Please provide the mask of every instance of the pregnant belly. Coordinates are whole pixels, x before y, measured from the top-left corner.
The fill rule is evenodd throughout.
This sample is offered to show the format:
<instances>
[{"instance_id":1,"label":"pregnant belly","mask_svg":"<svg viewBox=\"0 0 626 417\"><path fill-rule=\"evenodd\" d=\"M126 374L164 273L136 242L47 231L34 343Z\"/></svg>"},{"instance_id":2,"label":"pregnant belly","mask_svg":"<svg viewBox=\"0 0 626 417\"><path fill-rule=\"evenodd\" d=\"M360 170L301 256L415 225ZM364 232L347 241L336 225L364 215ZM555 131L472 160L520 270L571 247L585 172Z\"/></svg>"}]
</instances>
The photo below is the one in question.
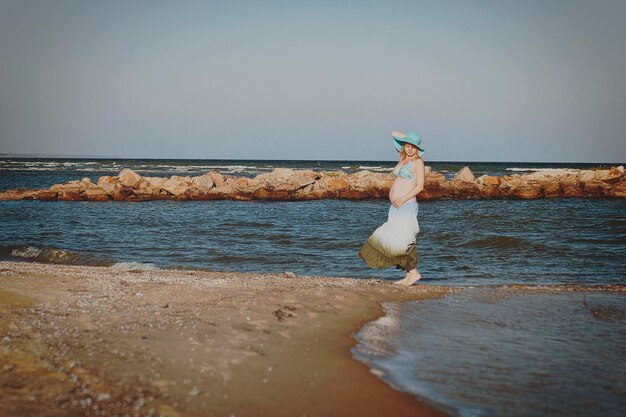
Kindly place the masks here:
<instances>
[{"instance_id":1,"label":"pregnant belly","mask_svg":"<svg viewBox=\"0 0 626 417\"><path fill-rule=\"evenodd\" d=\"M410 180L405 178L398 177L395 180L390 190L389 195L389 199L392 203L395 199L400 198L408 194L410 190L414 187L414 183ZM416 201L415 197L408 201Z\"/></svg>"}]
</instances>

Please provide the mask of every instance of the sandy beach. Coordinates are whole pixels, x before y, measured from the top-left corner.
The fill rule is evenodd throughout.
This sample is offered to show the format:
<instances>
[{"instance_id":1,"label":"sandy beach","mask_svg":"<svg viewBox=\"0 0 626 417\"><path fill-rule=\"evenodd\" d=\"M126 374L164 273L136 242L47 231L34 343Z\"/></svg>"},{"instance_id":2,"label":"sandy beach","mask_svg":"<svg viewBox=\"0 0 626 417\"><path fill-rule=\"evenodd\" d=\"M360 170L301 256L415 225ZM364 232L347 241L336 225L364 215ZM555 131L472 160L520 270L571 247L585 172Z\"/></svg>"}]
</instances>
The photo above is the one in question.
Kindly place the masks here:
<instances>
[{"instance_id":1,"label":"sandy beach","mask_svg":"<svg viewBox=\"0 0 626 417\"><path fill-rule=\"evenodd\" d=\"M81 416L90 415L169 416L441 416L411 396L391 389L351 356L355 340L351 337L363 324L382 315L380 301L416 300L443 296L446 288L433 286L398 288L388 281L179 270L119 271L110 268L10 262L0 262L0 391L0 416Z\"/></svg>"}]
</instances>

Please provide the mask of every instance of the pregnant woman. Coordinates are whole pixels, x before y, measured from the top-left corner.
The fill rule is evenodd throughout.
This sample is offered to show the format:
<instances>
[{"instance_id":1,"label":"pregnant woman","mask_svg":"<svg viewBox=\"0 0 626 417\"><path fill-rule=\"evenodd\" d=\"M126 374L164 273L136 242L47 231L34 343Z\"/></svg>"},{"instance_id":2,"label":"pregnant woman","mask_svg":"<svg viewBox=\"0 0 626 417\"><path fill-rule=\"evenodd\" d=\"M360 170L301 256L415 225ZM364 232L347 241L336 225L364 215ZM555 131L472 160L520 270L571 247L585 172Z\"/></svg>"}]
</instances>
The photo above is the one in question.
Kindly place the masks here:
<instances>
[{"instance_id":1,"label":"pregnant woman","mask_svg":"<svg viewBox=\"0 0 626 417\"><path fill-rule=\"evenodd\" d=\"M405 277L394 283L407 286L412 285L422 277L417 270L417 258L415 242L415 237L419 232L419 227L417 219L418 207L416 196L422 191L424 182L424 163L421 157L424 151L421 145L421 137L416 133L409 133L405 134L393 130L392 135L395 148L400 154L400 160L392 172L396 178L390 190L389 199L392 205L389 209L387 222L375 230L361 249L358 255L372 268L383 268L395 265L398 268L406 271Z\"/></svg>"}]
</instances>

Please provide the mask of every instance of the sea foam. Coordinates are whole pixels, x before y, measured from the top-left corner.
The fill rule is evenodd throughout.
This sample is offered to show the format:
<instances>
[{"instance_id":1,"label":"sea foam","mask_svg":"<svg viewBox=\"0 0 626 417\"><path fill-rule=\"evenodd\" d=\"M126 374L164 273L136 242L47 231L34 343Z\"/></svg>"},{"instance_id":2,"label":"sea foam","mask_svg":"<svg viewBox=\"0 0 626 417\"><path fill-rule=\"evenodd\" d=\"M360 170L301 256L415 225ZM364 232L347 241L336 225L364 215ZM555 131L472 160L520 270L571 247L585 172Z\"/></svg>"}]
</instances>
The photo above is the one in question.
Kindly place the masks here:
<instances>
[{"instance_id":1,"label":"sea foam","mask_svg":"<svg viewBox=\"0 0 626 417\"><path fill-rule=\"evenodd\" d=\"M115 270L125 271L130 270L156 270L160 269L151 263L144 263L131 261L129 262L119 262L112 265L109 267Z\"/></svg>"}]
</instances>

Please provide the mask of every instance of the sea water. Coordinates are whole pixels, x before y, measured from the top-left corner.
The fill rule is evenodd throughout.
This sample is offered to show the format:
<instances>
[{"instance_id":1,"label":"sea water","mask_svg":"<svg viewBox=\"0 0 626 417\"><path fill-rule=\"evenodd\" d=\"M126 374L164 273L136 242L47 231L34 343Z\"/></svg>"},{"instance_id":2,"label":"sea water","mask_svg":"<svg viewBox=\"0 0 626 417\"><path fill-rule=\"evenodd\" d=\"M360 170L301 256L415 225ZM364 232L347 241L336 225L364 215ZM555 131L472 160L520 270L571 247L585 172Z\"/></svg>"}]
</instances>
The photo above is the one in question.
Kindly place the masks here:
<instances>
[{"instance_id":1,"label":"sea water","mask_svg":"<svg viewBox=\"0 0 626 417\"><path fill-rule=\"evenodd\" d=\"M420 285L440 284L460 288L439 300L384 305L389 314L355 336L360 341L354 356L370 364L387 383L457 415L618 415L619 408L624 409L624 292L596 292L594 285L626 285L626 201L614 199L541 199L537 200L444 200L419 202L418 267L424 278ZM230 271L292 273L299 275L344 276L359 278L399 279L397 269L371 270L356 255L371 232L386 220L389 204L386 200L321 200L301 202L235 201L74 202L0 201L0 259L107 266L118 269L192 268ZM95 183L100 175L115 175L124 167L149 176L200 175L211 169L226 174L252 176L279 167L299 169L390 172L394 161L248 161L0 158L0 190L11 188L46 188L53 184L88 177ZM504 175L548 169L591 168L592 164L426 163L450 178L466 164L476 174ZM532 292L534 285L576 286L577 291ZM526 290L490 287L517 284Z\"/></svg>"},{"instance_id":2,"label":"sea water","mask_svg":"<svg viewBox=\"0 0 626 417\"><path fill-rule=\"evenodd\" d=\"M620 416L626 409L626 298L625 293L590 291L582 286L574 290L569 287L538 289L476 287L461 291L452 291L441 299L404 303L385 304L386 316L365 326L355 337L361 342L352 350L356 357L370 365L375 373L396 388L413 394L434 406L456 416Z\"/></svg>"}]
</instances>

